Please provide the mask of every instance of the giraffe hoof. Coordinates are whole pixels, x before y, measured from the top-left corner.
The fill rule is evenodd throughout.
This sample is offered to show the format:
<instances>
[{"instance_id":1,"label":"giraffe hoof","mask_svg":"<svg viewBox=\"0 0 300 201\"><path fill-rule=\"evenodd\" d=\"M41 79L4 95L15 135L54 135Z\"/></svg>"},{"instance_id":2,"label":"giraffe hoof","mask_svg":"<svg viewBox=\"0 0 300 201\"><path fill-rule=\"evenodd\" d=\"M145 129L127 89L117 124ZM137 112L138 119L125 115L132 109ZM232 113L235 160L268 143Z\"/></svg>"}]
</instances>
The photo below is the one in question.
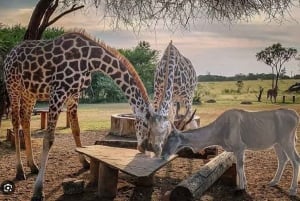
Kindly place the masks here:
<instances>
[{"instance_id":1,"label":"giraffe hoof","mask_svg":"<svg viewBox=\"0 0 300 201\"><path fill-rule=\"evenodd\" d=\"M35 165L32 169L31 167L31 173L34 174L38 174L39 170Z\"/></svg>"},{"instance_id":2,"label":"giraffe hoof","mask_svg":"<svg viewBox=\"0 0 300 201\"><path fill-rule=\"evenodd\" d=\"M16 180L26 180L26 177L24 173L23 172L21 173L17 173L16 176Z\"/></svg>"},{"instance_id":3,"label":"giraffe hoof","mask_svg":"<svg viewBox=\"0 0 300 201\"><path fill-rule=\"evenodd\" d=\"M44 196L33 196L31 199L31 201L43 201L44 200Z\"/></svg>"}]
</instances>

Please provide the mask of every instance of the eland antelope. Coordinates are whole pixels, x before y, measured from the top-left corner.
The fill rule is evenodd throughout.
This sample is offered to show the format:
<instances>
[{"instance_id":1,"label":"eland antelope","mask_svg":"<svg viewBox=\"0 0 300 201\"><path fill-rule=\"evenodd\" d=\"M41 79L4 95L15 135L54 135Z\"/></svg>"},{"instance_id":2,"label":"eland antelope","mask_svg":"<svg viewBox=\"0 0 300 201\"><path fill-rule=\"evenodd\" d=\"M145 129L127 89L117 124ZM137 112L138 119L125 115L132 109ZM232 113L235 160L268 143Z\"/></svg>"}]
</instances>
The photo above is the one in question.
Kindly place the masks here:
<instances>
[{"instance_id":1,"label":"eland antelope","mask_svg":"<svg viewBox=\"0 0 300 201\"><path fill-rule=\"evenodd\" d=\"M251 112L236 109L232 109L225 112L221 115L213 122L206 126L197 129L182 133L174 129L168 137L164 145L162 152L162 157L165 159L174 154L184 147L189 147L195 152L212 145L218 145L223 147L225 151L233 152L236 158L236 166L239 180L238 185L238 189L244 190L246 186L246 179L244 169L244 154L245 150L261 150L274 147L278 158L278 165L276 174L269 184L272 186L276 185L279 181L283 172L283 170L288 159L291 161L293 168L293 177L290 188L290 195L296 195L297 191L297 182L300 159L295 147L296 133L297 127L299 124L299 116L294 110L286 109L280 109L267 111Z\"/></svg>"}]
</instances>

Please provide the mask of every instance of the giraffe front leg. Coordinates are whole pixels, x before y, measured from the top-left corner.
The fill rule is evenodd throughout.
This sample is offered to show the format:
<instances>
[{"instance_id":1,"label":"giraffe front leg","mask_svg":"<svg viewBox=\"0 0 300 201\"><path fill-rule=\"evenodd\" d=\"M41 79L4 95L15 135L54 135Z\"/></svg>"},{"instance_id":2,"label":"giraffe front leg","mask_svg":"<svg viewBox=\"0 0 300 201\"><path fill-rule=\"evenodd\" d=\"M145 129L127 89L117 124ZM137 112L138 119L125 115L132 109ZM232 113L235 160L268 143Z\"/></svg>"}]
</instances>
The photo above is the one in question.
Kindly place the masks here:
<instances>
[{"instance_id":1,"label":"giraffe front leg","mask_svg":"<svg viewBox=\"0 0 300 201\"><path fill-rule=\"evenodd\" d=\"M16 179L19 180L25 180L26 178L21 159L20 146L19 132L20 128L20 107L17 99L11 97L12 99L12 121L13 129L15 140L16 158Z\"/></svg>"},{"instance_id":2,"label":"giraffe front leg","mask_svg":"<svg viewBox=\"0 0 300 201\"><path fill-rule=\"evenodd\" d=\"M80 137L80 129L78 120L77 109L78 103L79 102L75 101L70 102L69 100L67 108L68 107L67 111L69 115L69 118L71 126L72 133L75 141L76 147L82 147L82 145ZM86 159L82 154L79 154L79 159L82 164L84 169L88 169L90 168L90 164L89 163Z\"/></svg>"},{"instance_id":3,"label":"giraffe front leg","mask_svg":"<svg viewBox=\"0 0 300 201\"><path fill-rule=\"evenodd\" d=\"M43 141L43 148L41 156L41 167L34 185L34 192L31 201L40 201L44 200L43 185L44 177L46 169L46 166L48 158L49 152L54 142L54 129L48 130L47 128L47 134L46 132ZM49 129L49 124L48 127Z\"/></svg>"},{"instance_id":4,"label":"giraffe front leg","mask_svg":"<svg viewBox=\"0 0 300 201\"><path fill-rule=\"evenodd\" d=\"M21 123L23 130L25 141L26 155L27 159L27 163L31 170L31 173L36 174L37 174L39 170L34 160L32 149L31 134L30 127L31 113L34 103L35 102L28 102L30 101L25 102L24 99L21 104L21 106L20 111L21 109L20 115L21 119Z\"/></svg>"}]
</instances>

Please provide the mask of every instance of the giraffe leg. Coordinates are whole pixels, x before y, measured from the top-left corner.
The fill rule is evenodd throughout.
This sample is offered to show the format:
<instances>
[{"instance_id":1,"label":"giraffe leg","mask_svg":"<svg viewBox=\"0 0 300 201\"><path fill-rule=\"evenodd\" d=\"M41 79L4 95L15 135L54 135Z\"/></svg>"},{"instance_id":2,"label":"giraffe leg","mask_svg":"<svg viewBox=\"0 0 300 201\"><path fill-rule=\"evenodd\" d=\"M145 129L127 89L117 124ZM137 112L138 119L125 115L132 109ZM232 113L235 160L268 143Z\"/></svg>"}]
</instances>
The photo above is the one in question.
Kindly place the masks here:
<instances>
[{"instance_id":1,"label":"giraffe leg","mask_svg":"<svg viewBox=\"0 0 300 201\"><path fill-rule=\"evenodd\" d=\"M76 147L82 147L82 145L80 137L80 129L78 119L77 110L78 104L78 100L74 100L74 99L67 102L67 111L69 115L70 119L71 128L73 136L75 141ZM85 169L89 169L90 166L88 161L86 159L82 154L79 154L79 159Z\"/></svg>"},{"instance_id":2,"label":"giraffe leg","mask_svg":"<svg viewBox=\"0 0 300 201\"><path fill-rule=\"evenodd\" d=\"M20 110L19 97L15 95L11 96L10 95L11 100L12 116L12 120L13 130L15 137L16 160L16 179L19 180L25 180L26 178L24 171L23 166L21 159L20 146L19 132L20 128Z\"/></svg>"},{"instance_id":3,"label":"giraffe leg","mask_svg":"<svg viewBox=\"0 0 300 201\"><path fill-rule=\"evenodd\" d=\"M41 155L41 166L37 177L34 186L33 196L31 200L34 201L40 201L44 200L43 186L45 171L46 173L46 168L49 152L54 142L55 136L55 130L58 118L64 102L62 98L58 97L52 97L50 100L49 108L48 121L47 129L43 139L43 147Z\"/></svg>"},{"instance_id":4,"label":"giraffe leg","mask_svg":"<svg viewBox=\"0 0 300 201\"><path fill-rule=\"evenodd\" d=\"M31 170L31 173L36 174L39 172L38 168L34 161L34 158L32 152L31 133L30 129L30 125L31 115L32 109L35 103L35 101L26 100L28 101L22 100L21 103L20 113L22 129L23 129L25 141L26 154L27 158L27 163Z\"/></svg>"}]
</instances>

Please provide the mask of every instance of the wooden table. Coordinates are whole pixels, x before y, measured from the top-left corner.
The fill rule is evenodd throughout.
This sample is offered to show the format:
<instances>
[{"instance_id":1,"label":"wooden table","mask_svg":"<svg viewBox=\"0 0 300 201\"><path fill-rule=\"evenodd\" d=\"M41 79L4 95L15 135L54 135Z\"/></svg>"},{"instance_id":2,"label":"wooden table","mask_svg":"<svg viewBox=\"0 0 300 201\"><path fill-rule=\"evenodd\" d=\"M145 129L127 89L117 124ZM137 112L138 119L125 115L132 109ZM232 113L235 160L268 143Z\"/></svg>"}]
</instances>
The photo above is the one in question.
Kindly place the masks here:
<instances>
[{"instance_id":1,"label":"wooden table","mask_svg":"<svg viewBox=\"0 0 300 201\"><path fill-rule=\"evenodd\" d=\"M41 129L45 129L47 125L48 114L49 112L49 108L45 107L46 108L34 108L33 111L34 114L40 114L41 116ZM69 128L70 126L69 115L66 109L64 109L60 112L67 112L66 117L66 127Z\"/></svg>"},{"instance_id":2,"label":"wooden table","mask_svg":"<svg viewBox=\"0 0 300 201\"><path fill-rule=\"evenodd\" d=\"M93 184L98 184L98 194L100 198L111 199L115 198L117 193L118 173L119 170L125 173L138 178L139 185L153 185L153 176L156 171L177 157L178 156L174 155L167 160L162 160L162 159L153 157L153 152L151 155L143 154L138 151L134 149L130 149L114 147L99 145L93 145L80 148L76 148L76 151L87 156L91 158L90 169L90 182Z\"/></svg>"}]
</instances>

